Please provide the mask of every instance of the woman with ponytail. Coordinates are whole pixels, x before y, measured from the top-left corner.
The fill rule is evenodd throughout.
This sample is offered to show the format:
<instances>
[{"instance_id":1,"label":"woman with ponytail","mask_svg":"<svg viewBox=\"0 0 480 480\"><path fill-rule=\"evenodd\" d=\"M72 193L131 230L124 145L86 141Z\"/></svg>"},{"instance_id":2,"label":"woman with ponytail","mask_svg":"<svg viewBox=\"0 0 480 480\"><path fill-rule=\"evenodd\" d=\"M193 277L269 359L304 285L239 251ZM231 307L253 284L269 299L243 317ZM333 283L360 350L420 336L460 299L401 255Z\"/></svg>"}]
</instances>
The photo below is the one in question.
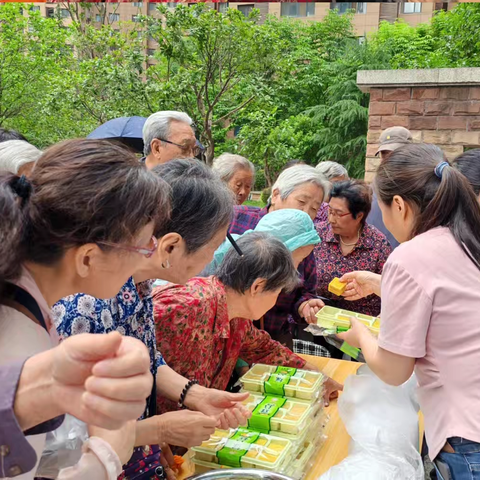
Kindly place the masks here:
<instances>
[{"instance_id":1,"label":"woman with ponytail","mask_svg":"<svg viewBox=\"0 0 480 480\"><path fill-rule=\"evenodd\" d=\"M124 149L108 142L95 140L72 140L52 147L40 157L30 179L3 172L0 177L0 364L9 364L48 350L58 343L49 310L61 298L79 292L103 298L112 298L143 261L147 262L157 247L153 231L169 217L169 186L138 163L136 157ZM105 425L107 417L118 418L107 426L122 429L110 432L92 428L93 435L84 447L85 452L77 465L61 471L57 478L115 480L122 470L122 465L131 455L135 434L135 422L125 425L126 420L134 420L142 413L153 383L149 370L149 357L145 347L136 339L122 337L120 350L131 352L136 361L135 370L127 372L111 365L105 375L109 381L111 402L94 394L90 398L91 406L95 406L98 412L95 423ZM21 479L32 479L45 443L45 428L33 428L30 432L23 452L11 452L17 459L30 458L26 468L15 465L5 471L3 461L0 470L0 477L12 477L30 470ZM98 379L89 378L94 393L100 393ZM89 371L76 357L72 359L85 374ZM119 387L124 398L118 398ZM5 456L3 448L0 460Z\"/></svg>"},{"instance_id":2,"label":"woman with ponytail","mask_svg":"<svg viewBox=\"0 0 480 480\"><path fill-rule=\"evenodd\" d=\"M480 462L480 208L476 197L466 178L448 163L440 149L432 145L410 145L398 149L378 168L375 185L385 225L401 244L391 255L385 265L379 286L371 279L357 290L358 295L381 291L382 302L380 335L377 341L363 325L352 319L352 328L342 336L348 343L360 347L371 370L388 384L399 385L407 381L415 369L419 385L419 400L425 419L425 430L430 456L435 462L440 478L463 479L480 479L480 471L471 466Z\"/></svg>"}]
</instances>

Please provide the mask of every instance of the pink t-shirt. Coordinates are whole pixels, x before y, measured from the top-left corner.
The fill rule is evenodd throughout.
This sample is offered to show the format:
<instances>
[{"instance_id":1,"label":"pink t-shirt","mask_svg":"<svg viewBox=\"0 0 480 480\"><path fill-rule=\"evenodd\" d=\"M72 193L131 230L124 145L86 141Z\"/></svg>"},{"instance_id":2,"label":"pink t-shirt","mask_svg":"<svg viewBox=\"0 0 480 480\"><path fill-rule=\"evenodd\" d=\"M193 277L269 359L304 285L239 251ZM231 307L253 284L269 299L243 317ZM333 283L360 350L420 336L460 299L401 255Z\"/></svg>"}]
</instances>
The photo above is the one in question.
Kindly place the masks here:
<instances>
[{"instance_id":1,"label":"pink t-shirt","mask_svg":"<svg viewBox=\"0 0 480 480\"><path fill-rule=\"evenodd\" d=\"M382 300L379 346L393 353L417 359L415 369L419 384L419 400L425 419L425 428L430 457L435 459L448 438L457 436L480 443L480 271L458 245L448 229L441 227L427 232L399 246L390 256L384 267L381 286Z\"/></svg>"}]
</instances>

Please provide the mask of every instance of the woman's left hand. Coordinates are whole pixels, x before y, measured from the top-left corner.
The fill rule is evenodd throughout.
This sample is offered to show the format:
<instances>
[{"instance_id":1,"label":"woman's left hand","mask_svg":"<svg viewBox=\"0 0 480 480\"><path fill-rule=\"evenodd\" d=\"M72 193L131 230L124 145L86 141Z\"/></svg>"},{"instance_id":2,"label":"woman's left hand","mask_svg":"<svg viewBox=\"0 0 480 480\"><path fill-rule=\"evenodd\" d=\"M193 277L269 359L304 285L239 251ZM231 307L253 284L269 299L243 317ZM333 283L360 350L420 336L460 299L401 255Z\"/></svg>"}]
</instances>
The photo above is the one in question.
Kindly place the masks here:
<instances>
[{"instance_id":1,"label":"woman's left hand","mask_svg":"<svg viewBox=\"0 0 480 480\"><path fill-rule=\"evenodd\" d=\"M300 306L298 310L300 317L304 318L308 324L316 324L317 322L316 313L325 305L323 301L319 299L310 299L310 300L303 302Z\"/></svg>"},{"instance_id":2,"label":"woman's left hand","mask_svg":"<svg viewBox=\"0 0 480 480\"><path fill-rule=\"evenodd\" d=\"M343 385L342 385L331 378L327 377L324 384L324 393L323 398L325 406L328 406L331 399L332 400L338 398L339 391L343 391Z\"/></svg>"},{"instance_id":3,"label":"woman's left hand","mask_svg":"<svg viewBox=\"0 0 480 480\"><path fill-rule=\"evenodd\" d=\"M351 327L347 332L337 334L338 337L346 342L353 347L360 348L360 339L365 333L369 334L368 328L362 323L357 319L353 317L350 317Z\"/></svg>"},{"instance_id":4,"label":"woman's left hand","mask_svg":"<svg viewBox=\"0 0 480 480\"><path fill-rule=\"evenodd\" d=\"M195 404L195 409L205 414L205 415L218 417L219 421L219 428L224 429L235 428L246 425L248 420L251 416L251 412L241 403L249 397L249 393L240 393L236 394L215 389L209 388L204 388L202 394L201 400Z\"/></svg>"}]
</instances>

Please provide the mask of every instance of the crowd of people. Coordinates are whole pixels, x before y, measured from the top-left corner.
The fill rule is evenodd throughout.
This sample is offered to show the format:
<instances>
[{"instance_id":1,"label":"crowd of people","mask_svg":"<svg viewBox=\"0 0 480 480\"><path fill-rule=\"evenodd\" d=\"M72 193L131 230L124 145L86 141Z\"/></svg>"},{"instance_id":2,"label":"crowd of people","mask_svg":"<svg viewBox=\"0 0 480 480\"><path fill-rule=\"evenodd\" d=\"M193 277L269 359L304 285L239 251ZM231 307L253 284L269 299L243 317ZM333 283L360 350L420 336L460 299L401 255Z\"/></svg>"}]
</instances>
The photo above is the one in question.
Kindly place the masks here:
<instances>
[{"instance_id":1,"label":"crowd of people","mask_svg":"<svg viewBox=\"0 0 480 480\"><path fill-rule=\"evenodd\" d=\"M409 131L397 126L382 133L379 150L380 164L373 186L351 177L343 165L330 161L313 166L294 160L278 174L266 207L245 206L255 182L255 166L242 155L224 153L215 159L212 169L197 159L199 148L191 118L183 112L156 112L146 120L143 131L144 155L141 159L117 141L71 139L40 151L17 132L0 129L0 341L2 390L0 396L0 478L43 478L46 447L62 426L65 416L80 420L88 437L77 459L66 466L59 461L53 479L173 479L172 452L201 444L217 428L233 428L245 424L250 414L241 404L247 395L233 391L236 378L257 362L315 370L294 346L298 340L308 340L322 354L339 357L344 355L324 340L302 332L326 304L382 318L378 341L357 321L343 337L350 345L361 347L369 367L385 382L399 386L416 370L430 456L440 468L447 467L459 479L480 444L480 388L476 382L480 352L476 311L480 306L480 149L467 151L450 164L438 146L415 144ZM327 376L324 403L336 397L343 387ZM341 298L329 291L328 285L335 277L348 284Z\"/></svg>"}]
</instances>

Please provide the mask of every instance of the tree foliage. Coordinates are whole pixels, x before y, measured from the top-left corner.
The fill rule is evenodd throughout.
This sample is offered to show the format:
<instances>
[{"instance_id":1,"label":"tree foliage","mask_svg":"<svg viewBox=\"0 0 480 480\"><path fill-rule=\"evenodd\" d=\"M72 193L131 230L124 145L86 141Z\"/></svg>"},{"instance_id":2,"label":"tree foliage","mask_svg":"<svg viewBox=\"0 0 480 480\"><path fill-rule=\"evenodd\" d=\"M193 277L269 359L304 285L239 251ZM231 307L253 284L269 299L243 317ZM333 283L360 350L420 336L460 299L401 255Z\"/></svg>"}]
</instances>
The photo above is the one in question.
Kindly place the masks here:
<instances>
[{"instance_id":1,"label":"tree foliage","mask_svg":"<svg viewBox=\"0 0 480 480\"><path fill-rule=\"evenodd\" d=\"M160 110L182 110L191 115L207 148L207 161L211 162L215 154L231 151L246 155L257 165L260 172L258 186L271 185L286 162L294 158L313 164L323 160L334 160L346 165L352 175L361 176L363 172L368 121L368 96L356 88L356 73L362 69L469 67L480 66L480 4L460 4L450 12L437 12L429 24L412 27L402 21L391 24L383 21L378 31L361 44L355 38L352 12L340 15L337 11L330 11L323 21L307 23L287 18L268 17L262 22L256 9L247 17L233 8L222 14L204 4L189 6L180 4L174 9L158 6L158 16L141 17L139 22L115 23L103 4L66 2L58 5L68 10L72 23L64 27L59 9L53 18L43 18L26 4L0 3L0 125L18 129L40 148L66 138L86 135L103 122L119 116L144 115ZM159 42L152 60L146 49L148 36Z\"/></svg>"}]
</instances>

